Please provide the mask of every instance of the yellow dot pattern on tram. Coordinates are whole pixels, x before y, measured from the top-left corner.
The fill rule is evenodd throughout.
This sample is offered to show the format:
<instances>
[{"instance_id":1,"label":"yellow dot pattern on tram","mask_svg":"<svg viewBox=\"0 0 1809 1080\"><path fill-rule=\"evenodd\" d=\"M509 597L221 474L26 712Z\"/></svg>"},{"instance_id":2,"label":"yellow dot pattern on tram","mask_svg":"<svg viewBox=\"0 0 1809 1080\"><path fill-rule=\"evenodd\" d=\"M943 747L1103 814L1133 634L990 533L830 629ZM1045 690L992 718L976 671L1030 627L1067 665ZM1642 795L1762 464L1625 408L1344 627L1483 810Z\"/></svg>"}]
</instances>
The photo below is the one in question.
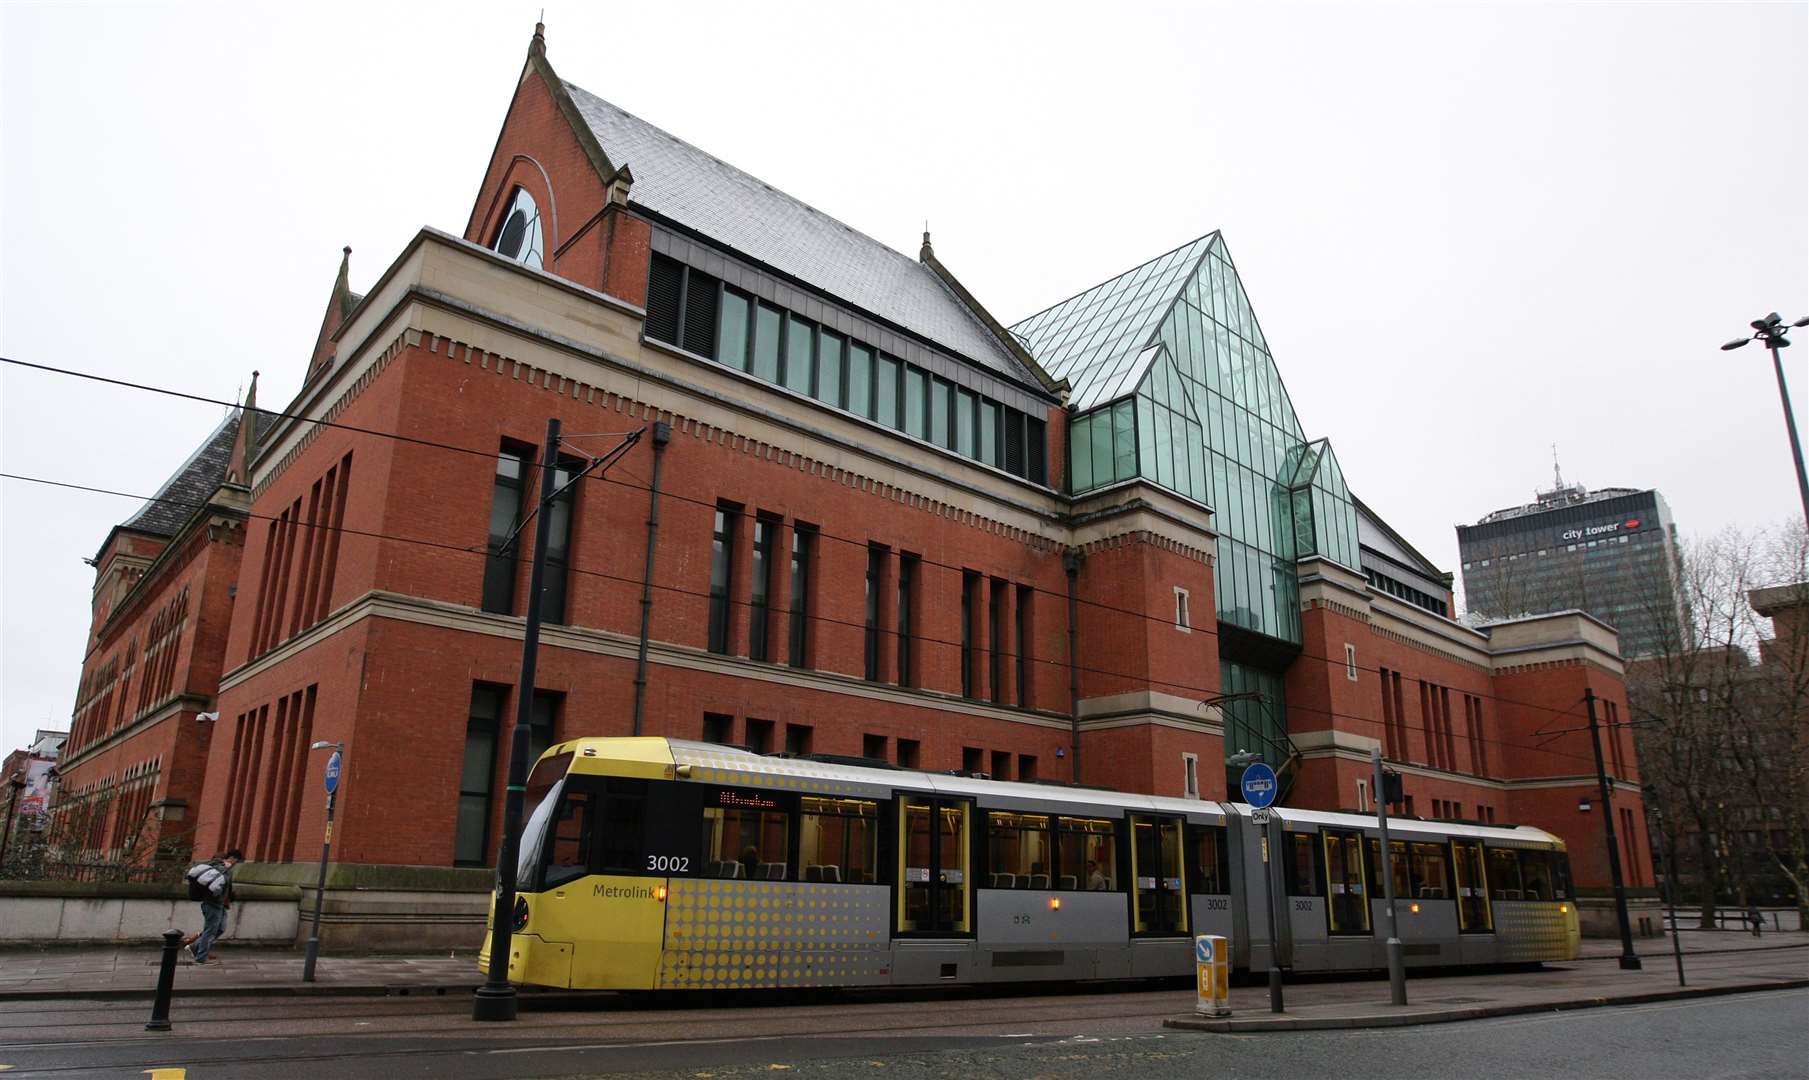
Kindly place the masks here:
<instances>
[{"instance_id":1,"label":"yellow dot pattern on tram","mask_svg":"<svg viewBox=\"0 0 1809 1080\"><path fill-rule=\"evenodd\" d=\"M662 951L658 984L662 988L744 988L882 984L888 982L891 958L886 922L889 912L889 890L867 886L746 881L727 879L674 879L668 900L665 947Z\"/></svg>"}]
</instances>

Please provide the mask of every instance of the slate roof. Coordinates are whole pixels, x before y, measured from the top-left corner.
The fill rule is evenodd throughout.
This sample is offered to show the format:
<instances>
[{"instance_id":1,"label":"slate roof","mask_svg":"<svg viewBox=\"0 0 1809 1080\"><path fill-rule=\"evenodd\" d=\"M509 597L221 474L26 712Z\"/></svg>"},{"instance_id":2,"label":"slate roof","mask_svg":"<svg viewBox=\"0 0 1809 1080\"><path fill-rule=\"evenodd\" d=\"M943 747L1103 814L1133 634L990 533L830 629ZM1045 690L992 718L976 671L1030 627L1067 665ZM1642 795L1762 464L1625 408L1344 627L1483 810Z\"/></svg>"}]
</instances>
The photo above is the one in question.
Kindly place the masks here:
<instances>
[{"instance_id":1,"label":"slate roof","mask_svg":"<svg viewBox=\"0 0 1809 1080\"><path fill-rule=\"evenodd\" d=\"M239 427L241 412L235 409L196 449L139 510L120 527L162 536L173 536L213 494L225 476Z\"/></svg>"},{"instance_id":2,"label":"slate roof","mask_svg":"<svg viewBox=\"0 0 1809 1080\"><path fill-rule=\"evenodd\" d=\"M989 370L1035 387L1041 381L1004 347L928 267L567 81L563 84L611 163L628 166L634 177L631 202L759 262L891 322Z\"/></svg>"}]
</instances>

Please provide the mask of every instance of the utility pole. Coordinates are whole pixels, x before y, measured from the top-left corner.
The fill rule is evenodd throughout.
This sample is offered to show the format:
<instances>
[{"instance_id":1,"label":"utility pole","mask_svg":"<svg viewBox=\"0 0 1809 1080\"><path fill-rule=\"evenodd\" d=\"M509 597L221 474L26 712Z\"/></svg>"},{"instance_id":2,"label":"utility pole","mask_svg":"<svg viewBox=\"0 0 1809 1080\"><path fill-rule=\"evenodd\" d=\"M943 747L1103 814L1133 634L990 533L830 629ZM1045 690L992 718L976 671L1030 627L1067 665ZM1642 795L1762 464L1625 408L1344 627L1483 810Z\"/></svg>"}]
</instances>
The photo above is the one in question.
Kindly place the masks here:
<instances>
[{"instance_id":1,"label":"utility pole","mask_svg":"<svg viewBox=\"0 0 1809 1080\"><path fill-rule=\"evenodd\" d=\"M1624 970L1640 970L1643 966L1633 947L1626 895L1619 855L1609 783L1604 764L1601 737L1595 706L1596 699L1592 687L1586 687L1585 697L1604 822L1607 853L1611 875L1617 916L1623 951L1618 964Z\"/></svg>"},{"instance_id":2,"label":"utility pole","mask_svg":"<svg viewBox=\"0 0 1809 1080\"><path fill-rule=\"evenodd\" d=\"M518 995L509 978L522 809L528 768L529 738L541 619L541 603L551 515L546 511L553 498L560 440L560 424L557 418L549 418L541 468L539 498L527 604L521 672L516 691L517 709L511 736L505 803L505 821L497 858L497 888L491 923L489 963L486 982L474 994L473 1019L479 1021L513 1021L518 1015Z\"/></svg>"},{"instance_id":3,"label":"utility pole","mask_svg":"<svg viewBox=\"0 0 1809 1080\"><path fill-rule=\"evenodd\" d=\"M647 680L646 676L652 606L652 579L654 570L664 452L671 438L670 424L656 420L652 426L653 460L641 607L641 618L631 730L633 737L642 735Z\"/></svg>"},{"instance_id":4,"label":"utility pole","mask_svg":"<svg viewBox=\"0 0 1809 1080\"><path fill-rule=\"evenodd\" d=\"M1386 789L1381 750L1379 746L1372 748L1373 786L1382 854L1381 865L1387 922L1386 956L1391 990L1391 1003L1396 1006L1406 1006L1407 1002L1404 971L1403 948L1398 932L1393 876L1394 862L1388 826Z\"/></svg>"}]
</instances>

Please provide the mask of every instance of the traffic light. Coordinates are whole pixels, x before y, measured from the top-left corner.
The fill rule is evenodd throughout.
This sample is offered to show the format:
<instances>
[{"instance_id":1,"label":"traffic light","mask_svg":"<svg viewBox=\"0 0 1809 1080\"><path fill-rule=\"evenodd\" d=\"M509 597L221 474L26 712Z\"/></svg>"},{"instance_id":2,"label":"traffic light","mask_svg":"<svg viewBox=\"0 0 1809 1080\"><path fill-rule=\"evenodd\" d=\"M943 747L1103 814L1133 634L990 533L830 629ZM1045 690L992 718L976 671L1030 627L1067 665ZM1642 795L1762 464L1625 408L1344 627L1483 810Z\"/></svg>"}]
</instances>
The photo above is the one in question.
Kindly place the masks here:
<instances>
[{"instance_id":1,"label":"traffic light","mask_svg":"<svg viewBox=\"0 0 1809 1080\"><path fill-rule=\"evenodd\" d=\"M1384 797L1386 803L1391 806L1398 805L1404 801L1403 779L1398 772L1390 771L1384 771L1383 775Z\"/></svg>"}]
</instances>

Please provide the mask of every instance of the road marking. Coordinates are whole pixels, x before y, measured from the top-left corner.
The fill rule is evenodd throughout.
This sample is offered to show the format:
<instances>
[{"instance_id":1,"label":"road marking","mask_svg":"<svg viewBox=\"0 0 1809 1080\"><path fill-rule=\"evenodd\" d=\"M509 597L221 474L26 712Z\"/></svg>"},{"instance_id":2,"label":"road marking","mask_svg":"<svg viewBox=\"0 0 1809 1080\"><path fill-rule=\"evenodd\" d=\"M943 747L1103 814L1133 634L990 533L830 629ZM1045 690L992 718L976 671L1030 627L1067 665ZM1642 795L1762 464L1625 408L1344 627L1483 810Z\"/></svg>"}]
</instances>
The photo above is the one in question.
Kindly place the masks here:
<instances>
[{"instance_id":1,"label":"road marking","mask_svg":"<svg viewBox=\"0 0 1809 1080\"><path fill-rule=\"evenodd\" d=\"M181 1067L164 1067L141 1070L144 1074L148 1074L152 1080L186 1080L186 1069Z\"/></svg>"},{"instance_id":2,"label":"road marking","mask_svg":"<svg viewBox=\"0 0 1809 1080\"><path fill-rule=\"evenodd\" d=\"M805 1036L773 1036L730 1037L710 1039L682 1039L635 1042L618 1042L581 1045L551 1045L463 1051L468 1054L496 1055L558 1051L578 1051L657 1047L680 1045L705 1045L750 1042L776 1041L788 1037L809 1037Z\"/></svg>"}]
</instances>

